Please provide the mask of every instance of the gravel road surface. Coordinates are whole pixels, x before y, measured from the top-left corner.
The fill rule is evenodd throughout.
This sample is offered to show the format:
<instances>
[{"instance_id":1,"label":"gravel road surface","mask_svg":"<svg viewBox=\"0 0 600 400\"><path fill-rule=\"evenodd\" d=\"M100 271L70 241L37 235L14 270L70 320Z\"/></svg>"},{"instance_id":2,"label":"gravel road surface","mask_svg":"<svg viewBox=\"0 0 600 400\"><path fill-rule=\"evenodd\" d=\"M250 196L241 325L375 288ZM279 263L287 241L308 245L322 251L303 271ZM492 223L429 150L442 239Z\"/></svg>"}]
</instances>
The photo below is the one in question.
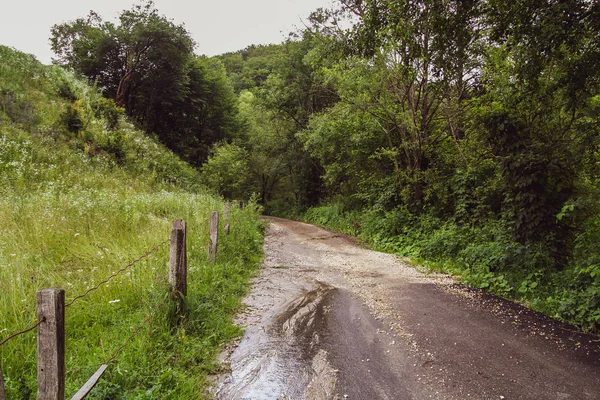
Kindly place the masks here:
<instances>
[{"instance_id":1,"label":"gravel road surface","mask_svg":"<svg viewBox=\"0 0 600 400\"><path fill-rule=\"evenodd\" d=\"M555 321L515 304L460 285L446 275L420 273L395 256L369 250L355 244L351 239L308 224L268 217L269 226L265 240L265 260L259 276L254 281L251 293L244 300L246 307L236 321L246 329L244 337L224 352L222 363L230 372L221 378L214 395L219 399L291 399L295 400L340 399L477 399L600 400L600 339L575 332L572 327Z\"/></svg>"}]
</instances>

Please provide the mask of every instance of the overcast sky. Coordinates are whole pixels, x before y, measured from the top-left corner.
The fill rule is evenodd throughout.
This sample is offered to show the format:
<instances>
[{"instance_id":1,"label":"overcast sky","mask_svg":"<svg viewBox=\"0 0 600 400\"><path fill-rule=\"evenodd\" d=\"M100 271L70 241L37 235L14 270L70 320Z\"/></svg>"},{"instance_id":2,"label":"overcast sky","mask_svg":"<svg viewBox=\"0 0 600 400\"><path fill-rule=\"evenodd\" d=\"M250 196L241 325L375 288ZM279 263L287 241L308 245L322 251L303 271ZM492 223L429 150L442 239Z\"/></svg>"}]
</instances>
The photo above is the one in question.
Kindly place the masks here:
<instances>
[{"instance_id":1,"label":"overcast sky","mask_svg":"<svg viewBox=\"0 0 600 400\"><path fill-rule=\"evenodd\" d=\"M311 12L319 7L328 7L332 0L154 0L160 13L172 19L179 25L183 22L197 44L196 52L200 54L215 55L242 49L251 44L280 43L296 27L302 27L302 22ZM33 54L43 63L50 63L53 55L48 42L52 25L87 16L90 10L94 10L106 20L114 20L121 10L129 8L138 1L130 0L0 0L0 44L13 47L21 51Z\"/></svg>"}]
</instances>

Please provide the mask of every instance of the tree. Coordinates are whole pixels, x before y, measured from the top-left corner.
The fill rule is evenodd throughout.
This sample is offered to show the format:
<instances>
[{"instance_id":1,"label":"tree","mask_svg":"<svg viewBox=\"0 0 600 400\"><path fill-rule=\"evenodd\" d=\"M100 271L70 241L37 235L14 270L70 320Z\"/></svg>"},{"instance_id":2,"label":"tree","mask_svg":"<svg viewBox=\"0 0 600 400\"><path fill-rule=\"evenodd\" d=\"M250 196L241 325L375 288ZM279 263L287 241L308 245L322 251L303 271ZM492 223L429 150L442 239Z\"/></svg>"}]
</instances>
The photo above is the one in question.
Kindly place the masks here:
<instances>
[{"instance_id":1,"label":"tree","mask_svg":"<svg viewBox=\"0 0 600 400\"><path fill-rule=\"evenodd\" d=\"M274 119L278 119L285 123L293 123L294 129L289 132L287 153L289 158L288 167L288 176L292 183L296 206L302 208L316 205L321 200L323 193L322 179L323 171L317 160L309 154L295 136L296 132L306 128L311 116L332 106L337 102L338 96L330 85L324 81L318 71L320 66L310 62L310 53L319 39L310 32L306 30L298 40L288 40L281 47L276 59L276 67L263 84L256 90L256 94L263 106L272 113Z\"/></svg>"},{"instance_id":2,"label":"tree","mask_svg":"<svg viewBox=\"0 0 600 400\"><path fill-rule=\"evenodd\" d=\"M188 56L192 54L194 44L184 27L176 25L165 17L159 15L152 1L135 5L131 10L124 10L119 17L119 26L103 21L100 16L92 11L86 20L81 18L74 21L53 26L50 40L52 49L57 55L56 61L60 64L69 66L88 77L93 82L97 82L102 89L130 114L134 111L136 90L140 87L166 80L177 83L178 74L182 69Z\"/></svg>"},{"instance_id":3,"label":"tree","mask_svg":"<svg viewBox=\"0 0 600 400\"><path fill-rule=\"evenodd\" d=\"M245 149L236 145L223 142L216 145L213 149L207 161L202 167L201 173L204 184L218 192L222 196L229 199L244 198L246 194L247 182L249 178L248 163L248 154Z\"/></svg>"},{"instance_id":4,"label":"tree","mask_svg":"<svg viewBox=\"0 0 600 400\"><path fill-rule=\"evenodd\" d=\"M281 48L279 45L251 45L244 49L233 53L227 53L217 57L224 63L227 72L233 83L236 93L240 94L244 90L251 90L261 86L266 80L269 75L275 70L278 56L277 55Z\"/></svg>"},{"instance_id":5,"label":"tree","mask_svg":"<svg viewBox=\"0 0 600 400\"><path fill-rule=\"evenodd\" d=\"M355 76L355 82L369 81L369 85L347 84L340 91L341 100L372 121L386 139L381 149L372 149L374 156L390 160L395 181L396 199L405 202L412 211L421 212L427 204L430 171L443 169L447 158L438 154L438 149L448 147L445 142L452 141L459 151L465 132L464 121L467 104L477 86L479 62L477 46L480 40L480 8L477 1L465 1L351 0L340 0L341 9L312 15L318 31L327 33L340 43L347 60L337 64L348 70L346 76ZM344 33L335 28L340 15L351 14L355 22L353 28ZM364 73L359 76L354 71L357 67Z\"/></svg>"},{"instance_id":6,"label":"tree","mask_svg":"<svg viewBox=\"0 0 600 400\"><path fill-rule=\"evenodd\" d=\"M212 145L224 141L231 140L239 129L237 102L232 86L220 61L216 59L195 56L188 59L184 71L185 81L178 96L164 96L174 87L166 87L159 85L144 87L140 94L140 102L146 110L145 114L138 117L148 131L157 134L164 144L193 164L199 166L207 159Z\"/></svg>"},{"instance_id":7,"label":"tree","mask_svg":"<svg viewBox=\"0 0 600 400\"><path fill-rule=\"evenodd\" d=\"M492 41L487 58L485 76L486 91L485 102L480 117L487 133L485 139L501 163L505 187L504 212L512 227L514 239L524 244L541 244L551 251L555 268L563 268L571 257L576 229L584 222L557 218L569 201L573 201L580 196L580 182L587 180L579 174L588 157L593 157L598 144L598 125L588 118L593 114L594 97L598 90L599 69L591 64L591 59L597 59L600 49L597 41L600 12L597 5L585 0L517 2L495 0L489 2L487 15Z\"/></svg>"},{"instance_id":8,"label":"tree","mask_svg":"<svg viewBox=\"0 0 600 400\"><path fill-rule=\"evenodd\" d=\"M245 126L245 136L243 140L248 151L248 160L250 175L250 185L247 191L258 193L261 204L267 205L276 198L290 200L285 198L294 190L287 175L290 168L290 164L294 162L290 157L290 139L295 128L293 123L276 117L274 113L264 107L251 91L242 91L240 98L240 114Z\"/></svg>"},{"instance_id":9,"label":"tree","mask_svg":"<svg viewBox=\"0 0 600 400\"><path fill-rule=\"evenodd\" d=\"M197 58L193 53L194 44L185 28L159 14L152 1L146 1L120 13L118 25L104 21L93 11L87 18L53 26L50 41L58 63L67 66L84 75L103 90L105 95L113 99L138 121L147 132L155 134L170 148L198 166L207 159L209 148L215 143L228 137L235 128L236 101L231 85L220 62Z\"/></svg>"}]
</instances>

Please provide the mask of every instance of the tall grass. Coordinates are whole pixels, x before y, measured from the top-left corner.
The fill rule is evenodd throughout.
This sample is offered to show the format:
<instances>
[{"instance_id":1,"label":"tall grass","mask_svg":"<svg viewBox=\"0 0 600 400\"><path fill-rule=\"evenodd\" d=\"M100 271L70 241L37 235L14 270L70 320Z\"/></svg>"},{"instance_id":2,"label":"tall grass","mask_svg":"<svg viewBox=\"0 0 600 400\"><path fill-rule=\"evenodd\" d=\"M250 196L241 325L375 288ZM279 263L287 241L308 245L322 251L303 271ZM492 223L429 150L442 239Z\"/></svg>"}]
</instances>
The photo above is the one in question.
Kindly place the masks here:
<instances>
[{"instance_id":1,"label":"tall grass","mask_svg":"<svg viewBox=\"0 0 600 400\"><path fill-rule=\"evenodd\" d=\"M188 316L175 328L170 303L162 301L168 290L168 244L163 246L97 290L78 300L66 310L67 353L67 396L74 394L93 372L123 344L151 313L156 312L150 322L121 350L90 398L101 399L184 399L204 397L208 376L216 370L215 353L220 346L240 333L231 318L260 259L261 235L257 208L251 205L243 211L234 209L232 215L232 234L221 237L218 264L207 264L209 212L223 210L223 201L205 192L199 185L197 172L126 121L120 110L71 74L56 67L42 66L30 56L0 46L0 340L35 323L35 292L41 288L57 287L65 289L67 300L83 293L169 237L172 219L185 219L188 227ZM15 338L0 348L0 359L9 399L28 399L36 397L36 342L35 331Z\"/></svg>"}]
</instances>

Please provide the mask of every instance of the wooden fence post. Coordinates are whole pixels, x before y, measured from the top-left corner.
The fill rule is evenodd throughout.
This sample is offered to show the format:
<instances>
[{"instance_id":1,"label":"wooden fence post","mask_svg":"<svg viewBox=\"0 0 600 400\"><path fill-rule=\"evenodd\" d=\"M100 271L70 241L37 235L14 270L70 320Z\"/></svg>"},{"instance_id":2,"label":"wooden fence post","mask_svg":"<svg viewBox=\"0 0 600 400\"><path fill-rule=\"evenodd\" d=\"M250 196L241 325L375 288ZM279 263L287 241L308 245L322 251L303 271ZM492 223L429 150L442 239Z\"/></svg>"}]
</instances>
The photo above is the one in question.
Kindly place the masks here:
<instances>
[{"instance_id":1,"label":"wooden fence post","mask_svg":"<svg viewBox=\"0 0 600 400\"><path fill-rule=\"evenodd\" d=\"M224 232L227 234L231 233L230 232L230 228L231 208L231 204L229 201L225 203L224 210Z\"/></svg>"},{"instance_id":2,"label":"wooden fence post","mask_svg":"<svg viewBox=\"0 0 600 400\"><path fill-rule=\"evenodd\" d=\"M177 220L172 222L172 229L170 241L170 259L169 282L174 291L179 313L184 309L184 298L187 294L187 253L186 238L187 234L185 221L181 220Z\"/></svg>"},{"instance_id":3,"label":"wooden fence post","mask_svg":"<svg viewBox=\"0 0 600 400\"><path fill-rule=\"evenodd\" d=\"M208 256L209 262L213 263L216 262L218 243L218 227L219 217L218 212L211 212L210 224L209 237Z\"/></svg>"},{"instance_id":4,"label":"wooden fence post","mask_svg":"<svg viewBox=\"0 0 600 400\"><path fill-rule=\"evenodd\" d=\"M64 400L65 384L65 315L64 311L65 303L65 292L61 289L51 288L53 289L44 289L37 292L37 315L38 321L43 321L38 328L37 344L38 348L37 379L38 383L37 400Z\"/></svg>"},{"instance_id":5,"label":"wooden fence post","mask_svg":"<svg viewBox=\"0 0 600 400\"><path fill-rule=\"evenodd\" d=\"M1 364L0 366L0 400L6 400L6 396L5 392L3 375L2 373Z\"/></svg>"}]
</instances>

